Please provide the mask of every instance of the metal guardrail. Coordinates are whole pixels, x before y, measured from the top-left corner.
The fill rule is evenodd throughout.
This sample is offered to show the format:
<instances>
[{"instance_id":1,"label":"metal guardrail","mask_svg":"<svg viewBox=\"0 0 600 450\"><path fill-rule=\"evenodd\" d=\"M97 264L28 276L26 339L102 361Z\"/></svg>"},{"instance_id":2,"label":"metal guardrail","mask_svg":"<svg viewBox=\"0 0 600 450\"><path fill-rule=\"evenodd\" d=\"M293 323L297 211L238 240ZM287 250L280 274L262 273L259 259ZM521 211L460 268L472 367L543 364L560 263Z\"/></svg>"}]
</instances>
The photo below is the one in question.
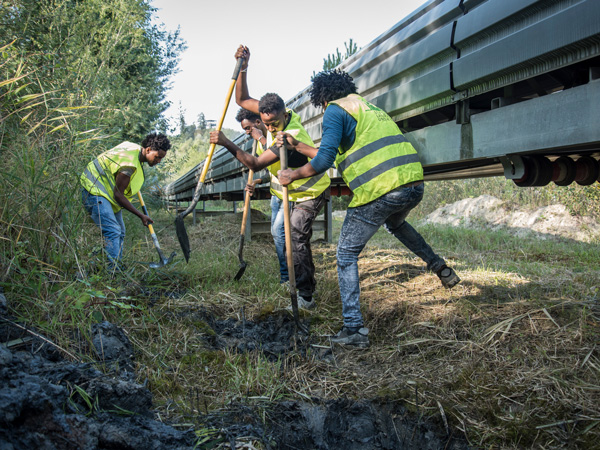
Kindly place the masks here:
<instances>
[{"instance_id":1,"label":"metal guardrail","mask_svg":"<svg viewBox=\"0 0 600 450\"><path fill-rule=\"evenodd\" d=\"M426 180L504 175L516 179L523 173L518 158L523 155L544 155L552 160L562 155L600 157L600 32L600 0L430 0L340 65L353 77L361 95L390 114L417 150L424 167ZM203 198L241 199L244 184L243 167L224 149L218 149L213 160ZM317 145L321 137L322 110L311 106L307 87L286 103L302 117L304 126ZM201 165L165 188L167 200L191 200ZM248 152L251 145L244 134L235 139ZM332 172L333 186L343 187L343 181ZM266 195L266 186L262 186L262 195Z\"/></svg>"}]
</instances>

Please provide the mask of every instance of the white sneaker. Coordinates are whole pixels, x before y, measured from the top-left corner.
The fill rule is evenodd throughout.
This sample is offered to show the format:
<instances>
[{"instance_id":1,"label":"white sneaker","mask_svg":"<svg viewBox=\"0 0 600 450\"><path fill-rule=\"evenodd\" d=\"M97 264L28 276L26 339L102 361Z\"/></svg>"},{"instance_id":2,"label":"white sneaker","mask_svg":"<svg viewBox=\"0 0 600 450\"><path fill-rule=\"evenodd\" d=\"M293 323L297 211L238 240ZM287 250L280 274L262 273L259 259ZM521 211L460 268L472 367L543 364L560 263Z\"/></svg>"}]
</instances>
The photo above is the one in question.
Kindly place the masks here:
<instances>
[{"instance_id":1,"label":"white sneaker","mask_svg":"<svg viewBox=\"0 0 600 450\"><path fill-rule=\"evenodd\" d=\"M297 300L298 307L299 309L310 310L314 309L316 305L316 301L313 299L310 301L305 300L302 296L298 295ZM291 305L290 305L286 307L286 310L292 311L293 310Z\"/></svg>"},{"instance_id":2,"label":"white sneaker","mask_svg":"<svg viewBox=\"0 0 600 450\"><path fill-rule=\"evenodd\" d=\"M308 301L303 297L299 295L297 300L298 302L298 307L304 309L309 310L313 309L316 305L316 302L312 297L310 301Z\"/></svg>"}]
</instances>

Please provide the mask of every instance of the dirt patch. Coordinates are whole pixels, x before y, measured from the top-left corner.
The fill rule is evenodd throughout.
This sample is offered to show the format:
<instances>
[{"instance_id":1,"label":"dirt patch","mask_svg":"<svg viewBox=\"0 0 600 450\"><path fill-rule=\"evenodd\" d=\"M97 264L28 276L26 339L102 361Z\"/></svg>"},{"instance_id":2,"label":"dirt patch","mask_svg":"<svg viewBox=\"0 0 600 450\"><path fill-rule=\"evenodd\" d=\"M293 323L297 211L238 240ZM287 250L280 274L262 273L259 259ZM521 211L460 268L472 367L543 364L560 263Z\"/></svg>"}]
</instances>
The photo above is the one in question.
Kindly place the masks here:
<instances>
[{"instance_id":1,"label":"dirt patch","mask_svg":"<svg viewBox=\"0 0 600 450\"><path fill-rule=\"evenodd\" d=\"M107 321L92 326L89 353L96 356L97 363L80 363L65 360L59 349L6 320L0 328L0 435L0 448L13 450L39 448L82 449L194 449L198 438L191 430L181 431L154 419L151 394L146 387L135 382L133 348L124 331ZM203 445L239 448L239 444L248 443L269 449L439 449L467 449L465 441L443 425L409 411L399 401L338 399L330 400L314 398L304 401L287 401L257 404L251 401L246 405L241 402L197 418L209 432L203 439ZM210 327L211 332L202 332L208 348L241 352L261 352L270 359L277 359L291 353L307 355L311 347L309 335L297 331L290 311L275 311L254 320L221 319L204 309L193 314ZM330 350L319 348L316 354L331 354ZM309 319L303 319L302 324L309 328ZM97 369L97 364L104 366L104 373Z\"/></svg>"},{"instance_id":2,"label":"dirt patch","mask_svg":"<svg viewBox=\"0 0 600 450\"><path fill-rule=\"evenodd\" d=\"M0 328L0 424L0 448L8 450L33 449L141 449L171 450L192 448L197 438L192 431L180 431L153 419L151 393L143 386L133 381L131 345L122 330L106 322L98 325L92 332L95 353L103 358L97 362L109 368L108 373L101 372L94 364L68 361L38 333L34 335L0 318L3 322Z\"/></svg>"},{"instance_id":3,"label":"dirt patch","mask_svg":"<svg viewBox=\"0 0 600 450\"><path fill-rule=\"evenodd\" d=\"M238 404L201 418L203 425L220 429L220 439L224 439L234 447L240 440L259 442L267 448L288 449L423 449L468 449L466 441L443 424L423 417L406 409L401 401L386 401L382 399L364 399L357 401L349 399L327 400L316 398L304 401L285 401L262 407ZM323 345L311 346L315 338L303 333L296 333L293 318L288 311L278 311L256 321L227 319L222 320L210 315L209 311L202 311L201 316L212 328L215 334L206 339L217 349L227 348L242 352L260 351L269 358L280 357L291 352L312 356L326 363L331 362L332 349ZM309 320L303 320L303 326L309 326Z\"/></svg>"},{"instance_id":4,"label":"dirt patch","mask_svg":"<svg viewBox=\"0 0 600 450\"><path fill-rule=\"evenodd\" d=\"M570 214L564 205L556 204L532 210L516 210L510 205L495 197L488 195L484 195L474 198L467 198L439 208L421 220L419 224L433 224L459 226L470 228L498 230L503 229L509 229L519 236L529 236L541 238L563 237L586 242L600 238L600 224L591 217L574 216Z\"/></svg>"},{"instance_id":5,"label":"dirt patch","mask_svg":"<svg viewBox=\"0 0 600 450\"><path fill-rule=\"evenodd\" d=\"M309 449L332 450L336 449L359 450L391 449L400 450L419 449L428 450L449 449L460 450L468 448L462 437L449 435L437 424L422 420L416 415L408 411L397 402L340 399L327 401L315 399L311 401L288 401L277 404L264 412L265 421L261 421L260 407L237 404L225 410L208 415L203 419L205 425L218 431L219 436L212 436L212 442L226 442L233 448L254 448L242 446L246 444L271 449Z\"/></svg>"}]
</instances>

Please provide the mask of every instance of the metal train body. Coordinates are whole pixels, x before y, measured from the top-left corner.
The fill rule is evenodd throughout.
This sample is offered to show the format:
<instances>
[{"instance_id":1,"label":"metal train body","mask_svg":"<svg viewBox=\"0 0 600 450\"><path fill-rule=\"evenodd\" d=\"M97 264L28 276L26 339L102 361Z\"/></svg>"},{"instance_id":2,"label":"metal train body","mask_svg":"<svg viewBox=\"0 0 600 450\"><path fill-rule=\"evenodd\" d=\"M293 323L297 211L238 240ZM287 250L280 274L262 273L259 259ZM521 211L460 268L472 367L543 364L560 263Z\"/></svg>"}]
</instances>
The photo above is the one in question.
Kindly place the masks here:
<instances>
[{"instance_id":1,"label":"metal train body","mask_svg":"<svg viewBox=\"0 0 600 450\"><path fill-rule=\"evenodd\" d=\"M354 78L359 94L384 110L392 117L418 152L425 171L425 180L455 179L504 175L520 186L538 186L553 182L564 186L573 182L589 184L598 180L600 147L600 0L430 0L340 65ZM240 200L245 182L243 174L246 170L224 148L215 151L202 199ZM301 116L305 127L318 146L321 137L322 109L311 106L307 87L285 103ZM179 202L191 199L202 164L165 188L166 200ZM331 169L333 193L348 193L342 179ZM250 152L249 138L243 134L234 139L239 146ZM258 195L268 196L268 185L264 185Z\"/></svg>"}]
</instances>

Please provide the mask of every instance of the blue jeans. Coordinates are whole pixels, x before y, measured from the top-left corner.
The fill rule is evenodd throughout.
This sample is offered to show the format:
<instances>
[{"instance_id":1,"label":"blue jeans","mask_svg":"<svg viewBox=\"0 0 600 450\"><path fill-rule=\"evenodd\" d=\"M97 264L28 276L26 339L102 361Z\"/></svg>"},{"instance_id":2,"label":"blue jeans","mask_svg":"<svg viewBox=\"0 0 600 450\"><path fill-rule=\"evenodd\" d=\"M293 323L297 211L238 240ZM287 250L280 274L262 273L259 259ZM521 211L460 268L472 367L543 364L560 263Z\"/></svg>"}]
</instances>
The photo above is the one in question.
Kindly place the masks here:
<instances>
[{"instance_id":1,"label":"blue jeans","mask_svg":"<svg viewBox=\"0 0 600 450\"><path fill-rule=\"evenodd\" d=\"M288 270L286 257L285 242L284 214L283 201L274 195L271 198L271 230L280 267L280 282L284 282L289 280Z\"/></svg>"},{"instance_id":2,"label":"blue jeans","mask_svg":"<svg viewBox=\"0 0 600 450\"><path fill-rule=\"evenodd\" d=\"M420 234L405 220L409 212L421 202L425 186L421 184L413 187L398 188L365 205L348 209L341 231L337 251L337 262L338 278L342 303L342 309L345 327L358 327L363 326L363 319L360 310L359 296L360 292L358 266L358 257L368 241L378 230L382 225L410 250L426 262L428 270L437 271L445 264L444 260L433 252L432 248L428 245Z\"/></svg>"},{"instance_id":3,"label":"blue jeans","mask_svg":"<svg viewBox=\"0 0 600 450\"><path fill-rule=\"evenodd\" d=\"M91 195L86 189L82 189L82 201L85 209L90 214L92 219L99 227L105 242L105 247L109 260L111 266L122 258L122 250L126 232L125 226L122 215L122 210L116 213L114 213L110 202L105 197Z\"/></svg>"}]
</instances>

